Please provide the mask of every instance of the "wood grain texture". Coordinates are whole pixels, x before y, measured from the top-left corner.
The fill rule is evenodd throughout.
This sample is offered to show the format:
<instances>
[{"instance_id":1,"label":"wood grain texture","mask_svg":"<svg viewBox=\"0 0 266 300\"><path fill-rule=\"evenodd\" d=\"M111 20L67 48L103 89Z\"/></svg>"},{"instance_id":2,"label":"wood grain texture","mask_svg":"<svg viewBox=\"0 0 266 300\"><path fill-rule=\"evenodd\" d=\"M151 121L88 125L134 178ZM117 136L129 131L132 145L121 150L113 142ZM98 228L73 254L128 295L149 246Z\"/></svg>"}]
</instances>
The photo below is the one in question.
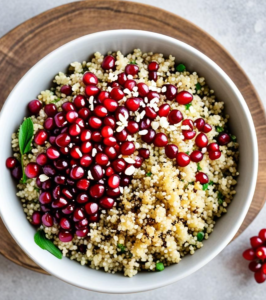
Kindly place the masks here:
<instances>
[{"instance_id":1,"label":"wood grain texture","mask_svg":"<svg viewBox=\"0 0 266 300\"><path fill-rule=\"evenodd\" d=\"M259 146L259 175L254 198L248 213L241 227L236 236L240 234L252 221L261 209L265 201L266 189L266 161L265 157L266 149L266 122L263 107L253 86L241 68L223 47L209 35L191 23L175 15L157 8L137 3L112 0L91 0L89 1L75 2L58 7L41 14L20 25L0 39L0 69L6 71L1 73L0 84L0 108L15 85L26 72L30 68L42 58L53 50L66 43L79 37L90 33L113 29L138 29L156 32L176 38L200 50L214 61L225 71L238 87L244 97L251 112L257 133ZM2 222L0 222L1 237L0 242L0 253L14 262L29 269L44 273L37 265L28 258L14 241L5 228Z\"/></svg>"}]
</instances>

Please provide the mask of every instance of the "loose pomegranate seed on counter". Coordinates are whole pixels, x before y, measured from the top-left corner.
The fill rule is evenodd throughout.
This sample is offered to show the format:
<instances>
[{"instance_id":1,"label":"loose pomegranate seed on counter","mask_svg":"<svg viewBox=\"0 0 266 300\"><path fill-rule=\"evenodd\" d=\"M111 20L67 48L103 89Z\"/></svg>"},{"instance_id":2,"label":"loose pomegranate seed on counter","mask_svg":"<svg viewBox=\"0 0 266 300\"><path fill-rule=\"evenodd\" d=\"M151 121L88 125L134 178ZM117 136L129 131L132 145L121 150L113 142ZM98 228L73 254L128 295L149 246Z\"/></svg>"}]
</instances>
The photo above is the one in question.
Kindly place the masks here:
<instances>
[{"instance_id":1,"label":"loose pomegranate seed on counter","mask_svg":"<svg viewBox=\"0 0 266 300\"><path fill-rule=\"evenodd\" d=\"M250 239L250 243L253 249L255 249L263 245L263 241L257 236L252 237Z\"/></svg>"},{"instance_id":2,"label":"loose pomegranate seed on counter","mask_svg":"<svg viewBox=\"0 0 266 300\"><path fill-rule=\"evenodd\" d=\"M251 260L250 261L254 259L255 257L255 253L253 249L251 248L252 249L248 249L243 252L243 258L247 260Z\"/></svg>"},{"instance_id":3,"label":"loose pomegranate seed on counter","mask_svg":"<svg viewBox=\"0 0 266 300\"><path fill-rule=\"evenodd\" d=\"M97 85L98 83L98 79L96 75L90 72L86 72L83 76L83 83L86 85Z\"/></svg>"},{"instance_id":4,"label":"loose pomegranate seed on counter","mask_svg":"<svg viewBox=\"0 0 266 300\"><path fill-rule=\"evenodd\" d=\"M176 101L180 104L185 105L191 103L193 99L193 95L186 91L182 91L178 93L176 97Z\"/></svg>"},{"instance_id":5,"label":"loose pomegranate seed on counter","mask_svg":"<svg viewBox=\"0 0 266 300\"><path fill-rule=\"evenodd\" d=\"M115 66L115 58L113 56L109 55L105 57L101 65L101 67L105 70L109 70L114 68Z\"/></svg>"},{"instance_id":6,"label":"loose pomegranate seed on counter","mask_svg":"<svg viewBox=\"0 0 266 300\"><path fill-rule=\"evenodd\" d=\"M12 169L18 165L18 162L16 158L14 157L10 157L6 159L6 166L8 169Z\"/></svg>"},{"instance_id":7,"label":"loose pomegranate seed on counter","mask_svg":"<svg viewBox=\"0 0 266 300\"><path fill-rule=\"evenodd\" d=\"M259 238L264 242L266 241L266 229L261 229L263 230L260 230L259 234Z\"/></svg>"},{"instance_id":8,"label":"loose pomegranate seed on counter","mask_svg":"<svg viewBox=\"0 0 266 300\"><path fill-rule=\"evenodd\" d=\"M29 102L28 107L29 110L31 114L36 115L38 114L42 107L42 105L40 101L38 100L33 100Z\"/></svg>"}]
</instances>

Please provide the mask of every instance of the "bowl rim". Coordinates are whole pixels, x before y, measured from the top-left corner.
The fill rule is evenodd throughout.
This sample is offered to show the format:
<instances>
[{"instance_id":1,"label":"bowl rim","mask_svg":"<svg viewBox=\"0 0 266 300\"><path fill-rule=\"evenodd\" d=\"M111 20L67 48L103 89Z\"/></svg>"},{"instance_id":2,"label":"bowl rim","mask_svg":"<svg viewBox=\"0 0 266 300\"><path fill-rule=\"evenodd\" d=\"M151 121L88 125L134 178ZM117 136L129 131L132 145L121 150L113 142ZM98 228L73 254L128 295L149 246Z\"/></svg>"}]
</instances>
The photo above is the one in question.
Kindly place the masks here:
<instances>
[{"instance_id":1,"label":"bowl rim","mask_svg":"<svg viewBox=\"0 0 266 300\"><path fill-rule=\"evenodd\" d=\"M215 249L206 257L193 267L177 275L170 278L165 278L161 284L153 284L151 281L147 282L146 288L138 288L134 287L127 291L126 293L133 293L147 291L162 287L173 283L193 273L198 270L213 259L218 254L219 254L232 239L241 225L246 215L251 204L256 185L258 170L258 149L256 133L251 115L247 105L242 95L234 83L224 71L213 61L203 53L191 46L177 39L161 34L148 31L138 30L118 29L116 30L110 30L102 31L82 36L67 43L59 47L48 54L41 59L25 73L15 86L7 98L2 108L0 115L0 128L3 128L4 124L2 124L3 116L5 112L8 101L11 99L16 89L28 75L35 71L41 63L48 61L51 56L56 52L64 51L68 46L77 42L81 42L96 36L103 37L106 35L111 36L115 36L126 33L129 35L136 35L149 38L156 38L162 41L170 42L185 50L194 54L194 56L200 57L205 64L214 69L222 76L228 86L230 86L242 107L250 129L252 142L252 150L254 154L252 158L254 164L252 172L251 187L246 197L245 203L243 206L242 211L234 225L221 243L217 245ZM125 293L125 292L116 287L111 290L107 290L76 284L63 277L63 274L58 274L48 268L45 263L32 257L31 252L17 239L15 234L10 229L8 217L3 215L1 207L2 205L0 200L0 215L2 220L9 232L16 242L21 248L33 261L50 274L72 285L85 289L97 292L114 294ZM2 172L0 168L0 173Z\"/></svg>"}]
</instances>

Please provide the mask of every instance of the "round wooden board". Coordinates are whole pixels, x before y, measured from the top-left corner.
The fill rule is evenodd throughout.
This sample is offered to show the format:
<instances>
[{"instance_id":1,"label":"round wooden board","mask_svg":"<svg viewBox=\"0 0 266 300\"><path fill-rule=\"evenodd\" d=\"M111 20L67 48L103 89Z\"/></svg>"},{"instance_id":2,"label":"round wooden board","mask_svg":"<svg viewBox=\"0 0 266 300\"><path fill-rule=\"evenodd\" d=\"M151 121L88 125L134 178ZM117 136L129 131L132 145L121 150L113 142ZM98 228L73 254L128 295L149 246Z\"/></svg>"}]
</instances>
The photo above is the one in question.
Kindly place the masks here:
<instances>
[{"instance_id":1,"label":"round wooden board","mask_svg":"<svg viewBox=\"0 0 266 300\"><path fill-rule=\"evenodd\" d=\"M42 58L53 50L70 41L86 34L113 29L138 29L156 32L176 38L196 48L204 53L214 61L225 71L238 87L245 99L251 112L256 129L259 146L259 174L254 198L248 213L240 229L235 237L239 235L252 221L261 209L265 201L266 187L266 162L265 158L266 148L266 122L263 107L253 86L241 68L222 46L209 35L194 25L178 16L157 8L137 3L112 0L92 0L88 1L75 2L52 9L37 16L20 25L0 39L0 70L5 70L0 76L0 108L15 85L24 74L36 63ZM17 245L0 220L0 230L1 234L0 245L0 253L17 264L35 271L46 273L33 262Z\"/></svg>"}]
</instances>

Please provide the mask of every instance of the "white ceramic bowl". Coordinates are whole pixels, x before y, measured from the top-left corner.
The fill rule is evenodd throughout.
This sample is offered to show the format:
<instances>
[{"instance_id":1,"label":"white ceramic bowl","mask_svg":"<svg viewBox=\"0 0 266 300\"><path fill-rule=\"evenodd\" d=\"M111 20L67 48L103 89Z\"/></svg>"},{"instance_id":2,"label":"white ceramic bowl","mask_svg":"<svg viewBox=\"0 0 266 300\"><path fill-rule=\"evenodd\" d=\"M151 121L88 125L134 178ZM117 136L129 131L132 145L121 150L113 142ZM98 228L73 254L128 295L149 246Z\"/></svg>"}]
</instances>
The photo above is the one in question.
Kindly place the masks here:
<instances>
[{"instance_id":1,"label":"white ceramic bowl","mask_svg":"<svg viewBox=\"0 0 266 300\"><path fill-rule=\"evenodd\" d=\"M252 200L256 182L258 163L258 153L256 135L252 119L247 106L241 94L229 77L211 60L200 52L184 43L169 37L149 32L130 30L118 30L101 32L85 36L75 40L57 49L42 59L21 79L7 99L1 113L0 124L0 138L1 144L0 159L1 163L0 174L0 208L1 216L7 228L20 247L41 267L51 274L71 284L90 290L109 293L129 293L149 290L170 284L198 270L212 259L228 244L235 234L243 221ZM188 70L197 71L200 75L205 77L209 85L215 92L219 99L225 102L226 112L230 114L230 125L240 144L240 159L239 170L240 174L237 187L237 193L226 214L218 221L213 232L208 240L204 241L204 247L191 256L186 256L179 264L168 267L162 272L140 273L132 278L125 277L121 274L110 274L90 269L66 258L59 260L36 245L33 239L35 229L30 225L25 216L20 202L16 195L16 188L9 171L5 168L5 159L11 155L11 134L16 131L26 113L26 109L28 102L36 97L39 92L48 88L54 75L60 71L65 71L70 62L87 60L94 52L99 51L104 54L111 50L121 50L124 54L132 51L136 47L148 52L152 51L175 56L177 61L185 64Z\"/></svg>"}]
</instances>

